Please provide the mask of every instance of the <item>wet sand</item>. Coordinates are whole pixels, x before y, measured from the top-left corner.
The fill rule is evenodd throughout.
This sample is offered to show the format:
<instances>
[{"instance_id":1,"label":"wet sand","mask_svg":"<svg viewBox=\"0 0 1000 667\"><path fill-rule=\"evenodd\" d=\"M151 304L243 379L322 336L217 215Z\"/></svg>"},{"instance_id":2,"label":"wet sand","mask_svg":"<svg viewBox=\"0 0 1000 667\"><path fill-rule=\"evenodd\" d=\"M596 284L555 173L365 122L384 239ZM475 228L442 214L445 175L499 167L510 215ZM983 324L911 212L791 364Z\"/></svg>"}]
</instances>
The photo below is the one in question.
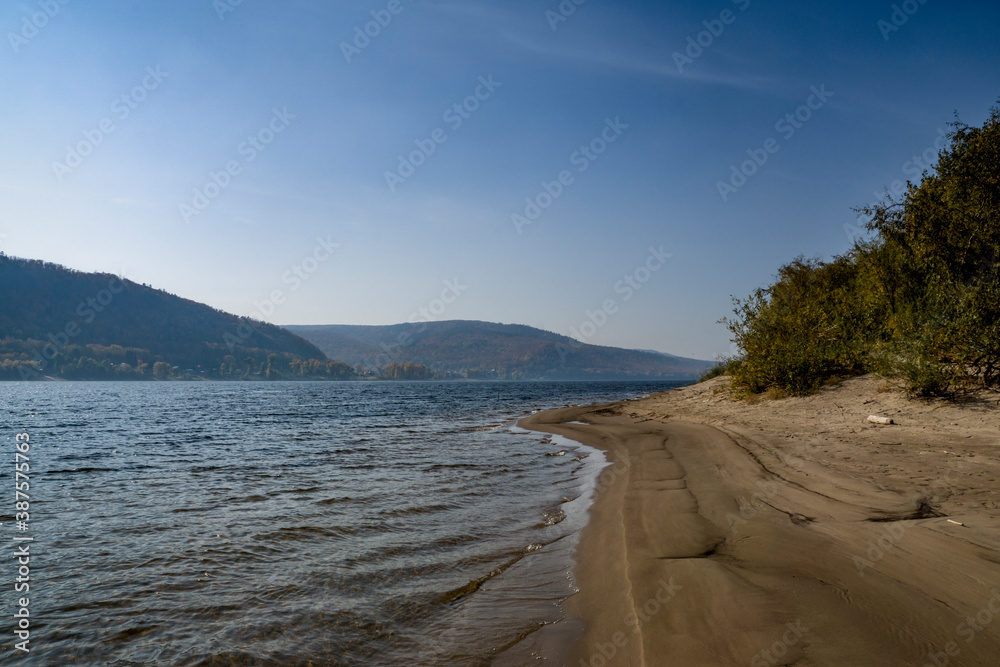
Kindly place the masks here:
<instances>
[{"instance_id":1,"label":"wet sand","mask_svg":"<svg viewBox=\"0 0 1000 667\"><path fill-rule=\"evenodd\" d=\"M564 435L604 450L611 464L601 473L589 523L583 532L574 573L580 592L568 600L568 612L585 626L566 665L598 667L616 665L919 665L998 665L1000 661L1000 415L996 393L962 405L910 400L871 377L853 379L812 396L746 403L730 397L724 378L634 401L550 411L521 420L522 427ZM896 424L880 427L865 421L870 414L892 418Z\"/></svg>"}]
</instances>

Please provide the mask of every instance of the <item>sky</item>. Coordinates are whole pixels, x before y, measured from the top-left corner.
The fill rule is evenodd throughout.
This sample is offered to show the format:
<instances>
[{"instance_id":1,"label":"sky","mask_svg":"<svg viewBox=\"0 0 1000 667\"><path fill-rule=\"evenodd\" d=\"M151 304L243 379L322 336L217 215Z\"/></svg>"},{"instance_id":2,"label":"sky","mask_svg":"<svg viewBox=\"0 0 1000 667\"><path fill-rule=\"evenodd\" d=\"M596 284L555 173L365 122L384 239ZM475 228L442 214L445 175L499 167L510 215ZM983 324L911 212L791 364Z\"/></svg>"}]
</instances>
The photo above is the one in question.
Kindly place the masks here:
<instances>
[{"instance_id":1,"label":"sky","mask_svg":"<svg viewBox=\"0 0 1000 667\"><path fill-rule=\"evenodd\" d=\"M111 272L223 310L280 324L389 324L408 321L470 319L531 325L595 344L661 351L705 360L732 352L721 318L731 313L732 301L770 283L780 266L798 256L828 258L848 251L859 222L853 208L877 201L880 191L918 176L933 159L956 112L964 123L980 125L1000 98L1000 7L994 2L843 2L524 0L385 0L348 2L237 0L11 0L0 5L0 251L89 271Z\"/></svg>"}]
</instances>

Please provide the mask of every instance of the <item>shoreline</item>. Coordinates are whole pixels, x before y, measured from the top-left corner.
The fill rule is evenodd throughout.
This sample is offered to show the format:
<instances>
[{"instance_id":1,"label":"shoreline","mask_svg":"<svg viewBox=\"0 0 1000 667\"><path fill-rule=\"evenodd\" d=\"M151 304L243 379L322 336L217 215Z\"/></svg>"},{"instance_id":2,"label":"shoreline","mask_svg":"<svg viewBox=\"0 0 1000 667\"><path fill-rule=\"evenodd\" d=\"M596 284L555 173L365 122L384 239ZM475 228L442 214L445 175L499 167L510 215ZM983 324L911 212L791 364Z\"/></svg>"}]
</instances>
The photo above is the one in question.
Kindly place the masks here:
<instances>
[{"instance_id":1,"label":"shoreline","mask_svg":"<svg viewBox=\"0 0 1000 667\"><path fill-rule=\"evenodd\" d=\"M604 451L610 464L599 476L588 523L581 532L574 574L580 592L566 602L566 613L583 623L582 637L571 646L569 666L654 665L991 665L1000 653L1000 415L995 396L965 406L912 401L864 376L806 397L749 403L730 399L722 378L640 399L542 412L520 420L522 428L562 435ZM878 427L865 421L868 415L890 415L898 424Z\"/></svg>"}]
</instances>

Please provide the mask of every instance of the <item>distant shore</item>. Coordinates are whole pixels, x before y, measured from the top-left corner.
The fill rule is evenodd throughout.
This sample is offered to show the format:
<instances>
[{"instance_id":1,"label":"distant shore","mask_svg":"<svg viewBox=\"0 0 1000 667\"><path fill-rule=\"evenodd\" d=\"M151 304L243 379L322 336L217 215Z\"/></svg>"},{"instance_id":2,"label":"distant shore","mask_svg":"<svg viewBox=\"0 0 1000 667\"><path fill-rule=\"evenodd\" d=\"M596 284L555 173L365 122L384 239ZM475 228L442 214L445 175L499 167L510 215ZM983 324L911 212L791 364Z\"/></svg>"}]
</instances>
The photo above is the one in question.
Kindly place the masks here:
<instances>
[{"instance_id":1,"label":"distant shore","mask_svg":"<svg viewBox=\"0 0 1000 667\"><path fill-rule=\"evenodd\" d=\"M869 375L806 397L746 402L731 398L725 377L632 401L548 411L521 420L522 427L566 436L605 451L610 464L601 474L588 526L583 530L574 573L580 592L568 600L568 611L587 628L567 664L578 666L657 665L994 665L1000 650L1000 395L987 393L961 404L911 400ZM869 415L893 420L892 426L869 423Z\"/></svg>"},{"instance_id":2,"label":"distant shore","mask_svg":"<svg viewBox=\"0 0 1000 667\"><path fill-rule=\"evenodd\" d=\"M301 376L284 376L268 378L260 374L248 377L225 378L204 376L192 374L161 379L144 377L120 378L97 377L89 378L69 378L39 374L31 379L16 379L0 377L0 382L146 382L249 382L253 383L274 382L319 382L362 383L383 382L416 383L459 383L482 384L486 383L551 382L567 383L584 382L604 382L611 383L634 382L652 382L675 383L691 381L690 376L666 377L619 377L533 378L507 379L454 377L433 377L421 379L393 378L370 376L359 376L348 378L337 378Z\"/></svg>"}]
</instances>

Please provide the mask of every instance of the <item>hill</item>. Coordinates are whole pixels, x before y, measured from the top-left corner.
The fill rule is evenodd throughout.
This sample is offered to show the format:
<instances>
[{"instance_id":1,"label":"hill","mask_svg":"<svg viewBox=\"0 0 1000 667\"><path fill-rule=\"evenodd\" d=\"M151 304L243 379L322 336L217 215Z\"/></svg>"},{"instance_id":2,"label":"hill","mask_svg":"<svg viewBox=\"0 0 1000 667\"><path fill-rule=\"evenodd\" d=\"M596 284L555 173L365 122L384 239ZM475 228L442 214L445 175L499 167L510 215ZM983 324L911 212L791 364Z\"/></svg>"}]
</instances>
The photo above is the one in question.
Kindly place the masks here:
<instances>
[{"instance_id":1,"label":"hill","mask_svg":"<svg viewBox=\"0 0 1000 667\"><path fill-rule=\"evenodd\" d=\"M289 330L314 343L329 356L372 371L393 362L425 365L440 375L449 373L473 378L574 380L579 379L613 379L688 378L699 375L711 366L711 362L689 359L651 351L630 350L585 344L568 337L527 326L470 321L446 321L380 326L338 325L286 326Z\"/></svg>"},{"instance_id":2,"label":"hill","mask_svg":"<svg viewBox=\"0 0 1000 667\"><path fill-rule=\"evenodd\" d=\"M326 355L311 343L279 327L232 315L110 274L80 272L47 262L0 256L0 379L32 379L44 375L73 379L142 379L153 376L164 378L180 372L203 377L225 377L263 374L272 376L301 371L303 362L313 361L312 370L327 364Z\"/></svg>"}]
</instances>

